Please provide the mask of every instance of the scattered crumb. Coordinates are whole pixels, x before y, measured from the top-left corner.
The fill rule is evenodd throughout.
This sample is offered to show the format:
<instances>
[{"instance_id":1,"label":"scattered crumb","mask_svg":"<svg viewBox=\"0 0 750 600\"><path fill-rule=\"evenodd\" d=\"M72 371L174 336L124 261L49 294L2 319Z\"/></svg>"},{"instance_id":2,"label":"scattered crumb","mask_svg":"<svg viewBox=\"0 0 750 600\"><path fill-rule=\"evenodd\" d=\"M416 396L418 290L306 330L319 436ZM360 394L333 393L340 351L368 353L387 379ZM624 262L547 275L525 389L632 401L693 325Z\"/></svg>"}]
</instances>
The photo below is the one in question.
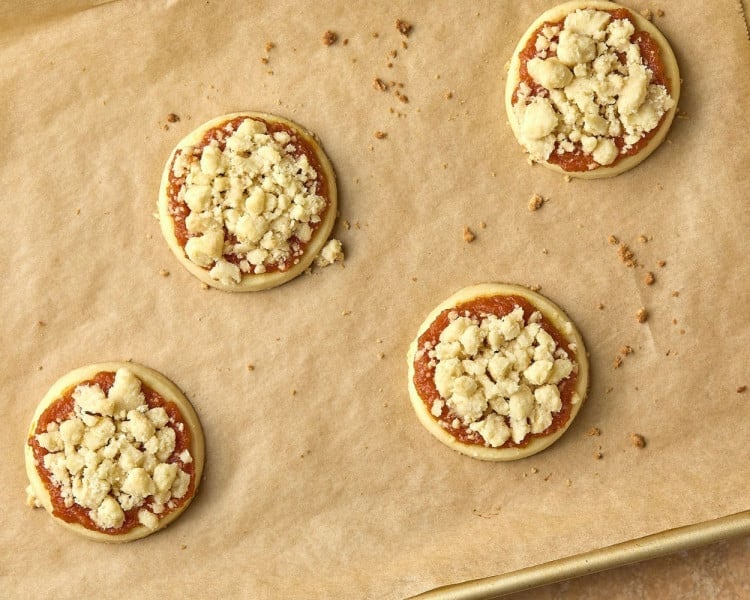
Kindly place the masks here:
<instances>
[{"instance_id":1,"label":"scattered crumb","mask_svg":"<svg viewBox=\"0 0 750 600\"><path fill-rule=\"evenodd\" d=\"M413 26L409 23L398 18L395 23L395 27L402 35L407 36L411 33Z\"/></svg>"},{"instance_id":2,"label":"scattered crumb","mask_svg":"<svg viewBox=\"0 0 750 600\"><path fill-rule=\"evenodd\" d=\"M448 99L452 99L453 97L453 92L451 91L449 91L445 93L445 98Z\"/></svg>"},{"instance_id":3,"label":"scattered crumb","mask_svg":"<svg viewBox=\"0 0 750 600\"><path fill-rule=\"evenodd\" d=\"M534 292L537 292L541 290L541 285L537 284L532 285L528 286L528 289Z\"/></svg>"},{"instance_id":4,"label":"scattered crumb","mask_svg":"<svg viewBox=\"0 0 750 600\"><path fill-rule=\"evenodd\" d=\"M271 41L266 42L266 43L264 48L266 53L270 52L274 47L275 49L275 43Z\"/></svg>"},{"instance_id":5,"label":"scattered crumb","mask_svg":"<svg viewBox=\"0 0 750 600\"><path fill-rule=\"evenodd\" d=\"M40 320L36 322L39 327L44 327L48 324L44 321Z\"/></svg>"},{"instance_id":6,"label":"scattered crumb","mask_svg":"<svg viewBox=\"0 0 750 600\"><path fill-rule=\"evenodd\" d=\"M674 297L679 297L679 291L673 291L672 293L671 291L671 296Z\"/></svg>"},{"instance_id":7,"label":"scattered crumb","mask_svg":"<svg viewBox=\"0 0 750 600\"><path fill-rule=\"evenodd\" d=\"M348 38L344 38L342 42L342 45L347 46L349 42L349 40Z\"/></svg>"},{"instance_id":8,"label":"scattered crumb","mask_svg":"<svg viewBox=\"0 0 750 600\"><path fill-rule=\"evenodd\" d=\"M322 37L322 43L327 46L334 44L338 38L337 34L329 30L327 30Z\"/></svg>"},{"instance_id":9,"label":"scattered crumb","mask_svg":"<svg viewBox=\"0 0 750 600\"><path fill-rule=\"evenodd\" d=\"M647 272L644 278L644 281L646 285L653 285L655 282L655 278L654 273L649 271L650 272Z\"/></svg>"},{"instance_id":10,"label":"scattered crumb","mask_svg":"<svg viewBox=\"0 0 750 600\"><path fill-rule=\"evenodd\" d=\"M603 453L600 451L598 450L593 453L593 457L598 460L601 460L603 457Z\"/></svg>"},{"instance_id":11,"label":"scattered crumb","mask_svg":"<svg viewBox=\"0 0 750 600\"><path fill-rule=\"evenodd\" d=\"M646 235L642 234L641 234L638 239L639 242L644 244L648 242L649 240L649 239Z\"/></svg>"},{"instance_id":12,"label":"scattered crumb","mask_svg":"<svg viewBox=\"0 0 750 600\"><path fill-rule=\"evenodd\" d=\"M571 487L572 483L573 482L569 479L566 479L566 485L567 487Z\"/></svg>"},{"instance_id":13,"label":"scattered crumb","mask_svg":"<svg viewBox=\"0 0 750 600\"><path fill-rule=\"evenodd\" d=\"M636 319L639 323L643 323L647 321L648 315L646 309L642 307L637 311L636 315Z\"/></svg>"},{"instance_id":14,"label":"scattered crumb","mask_svg":"<svg viewBox=\"0 0 750 600\"><path fill-rule=\"evenodd\" d=\"M571 176L566 174L563 178L566 183L570 183L572 179Z\"/></svg>"},{"instance_id":15,"label":"scattered crumb","mask_svg":"<svg viewBox=\"0 0 750 600\"><path fill-rule=\"evenodd\" d=\"M381 352L379 352L377 356L379 357L377 358L381 360L385 358L385 353Z\"/></svg>"},{"instance_id":16,"label":"scattered crumb","mask_svg":"<svg viewBox=\"0 0 750 600\"><path fill-rule=\"evenodd\" d=\"M315 259L315 265L318 267L325 267L333 264L337 262L343 262L345 258L341 242L339 240L332 238L326 244Z\"/></svg>"},{"instance_id":17,"label":"scattered crumb","mask_svg":"<svg viewBox=\"0 0 750 600\"><path fill-rule=\"evenodd\" d=\"M608 238L608 241L610 245L616 245L619 243L619 239L614 235L610 235Z\"/></svg>"},{"instance_id":18,"label":"scattered crumb","mask_svg":"<svg viewBox=\"0 0 750 600\"><path fill-rule=\"evenodd\" d=\"M531 469L531 473L534 474L538 473L538 469L536 467L532 467Z\"/></svg>"},{"instance_id":19,"label":"scattered crumb","mask_svg":"<svg viewBox=\"0 0 750 600\"><path fill-rule=\"evenodd\" d=\"M484 221L480 221L479 224L480 229L486 229L487 226L485 222Z\"/></svg>"},{"instance_id":20,"label":"scattered crumb","mask_svg":"<svg viewBox=\"0 0 750 600\"><path fill-rule=\"evenodd\" d=\"M605 306L604 304L600 302L597 306L598 310L604 310Z\"/></svg>"},{"instance_id":21,"label":"scattered crumb","mask_svg":"<svg viewBox=\"0 0 750 600\"><path fill-rule=\"evenodd\" d=\"M200 285L201 289L204 290L209 290L210 288L210 286L204 282L203 281Z\"/></svg>"},{"instance_id":22,"label":"scattered crumb","mask_svg":"<svg viewBox=\"0 0 750 600\"><path fill-rule=\"evenodd\" d=\"M549 250L547 248L543 248L541 252L543 253L541 254L547 255L549 254Z\"/></svg>"},{"instance_id":23,"label":"scattered crumb","mask_svg":"<svg viewBox=\"0 0 750 600\"><path fill-rule=\"evenodd\" d=\"M342 222L342 226L347 230L350 230L351 225L350 225L349 221L345 220Z\"/></svg>"},{"instance_id":24,"label":"scattered crumb","mask_svg":"<svg viewBox=\"0 0 750 600\"><path fill-rule=\"evenodd\" d=\"M553 473L550 473L543 478L543 479L545 482L547 481L551 478L552 474Z\"/></svg>"},{"instance_id":25,"label":"scattered crumb","mask_svg":"<svg viewBox=\"0 0 750 600\"><path fill-rule=\"evenodd\" d=\"M657 263L657 265L661 268L665 267L667 263L663 260L659 260Z\"/></svg>"},{"instance_id":26,"label":"scattered crumb","mask_svg":"<svg viewBox=\"0 0 750 600\"><path fill-rule=\"evenodd\" d=\"M591 427L586 433L586 435L591 437L596 436L600 436L601 434L601 430L597 427Z\"/></svg>"},{"instance_id":27,"label":"scattered crumb","mask_svg":"<svg viewBox=\"0 0 750 600\"><path fill-rule=\"evenodd\" d=\"M626 356L632 354L633 352L633 348L628 345L623 345L620 349L619 351L622 356Z\"/></svg>"},{"instance_id":28,"label":"scattered crumb","mask_svg":"<svg viewBox=\"0 0 750 600\"><path fill-rule=\"evenodd\" d=\"M394 50L389 51L388 56L392 58L396 58L398 56L398 52L397 49L392 49Z\"/></svg>"},{"instance_id":29,"label":"scattered crumb","mask_svg":"<svg viewBox=\"0 0 750 600\"><path fill-rule=\"evenodd\" d=\"M398 100L403 103L408 103L409 101L408 97L397 90L396 92L395 90L395 95Z\"/></svg>"},{"instance_id":30,"label":"scattered crumb","mask_svg":"<svg viewBox=\"0 0 750 600\"><path fill-rule=\"evenodd\" d=\"M613 361L612 365L614 369L619 369L622 364L622 356L618 355L617 355Z\"/></svg>"},{"instance_id":31,"label":"scattered crumb","mask_svg":"<svg viewBox=\"0 0 750 600\"><path fill-rule=\"evenodd\" d=\"M180 546L181 550L183 550L187 549L187 545L184 545L184 544Z\"/></svg>"},{"instance_id":32,"label":"scattered crumb","mask_svg":"<svg viewBox=\"0 0 750 600\"><path fill-rule=\"evenodd\" d=\"M744 393L747 389L747 386L745 385L741 385L736 388L736 392L742 394L740 393Z\"/></svg>"},{"instance_id":33,"label":"scattered crumb","mask_svg":"<svg viewBox=\"0 0 750 600\"><path fill-rule=\"evenodd\" d=\"M343 309L341 315L344 316L348 316L352 314L352 311L350 310L345 309L344 311Z\"/></svg>"},{"instance_id":34,"label":"scattered crumb","mask_svg":"<svg viewBox=\"0 0 750 600\"><path fill-rule=\"evenodd\" d=\"M380 139L384 139L387 137L387 133L382 131L376 131L374 134L375 138Z\"/></svg>"},{"instance_id":35,"label":"scattered crumb","mask_svg":"<svg viewBox=\"0 0 750 600\"><path fill-rule=\"evenodd\" d=\"M377 38L379 37L379 33L377 32L372 32L371 35L373 38Z\"/></svg>"},{"instance_id":36,"label":"scattered crumb","mask_svg":"<svg viewBox=\"0 0 750 600\"><path fill-rule=\"evenodd\" d=\"M464 227L463 230L463 238L466 243L470 243L473 242L476 236L475 235L469 227Z\"/></svg>"},{"instance_id":37,"label":"scattered crumb","mask_svg":"<svg viewBox=\"0 0 750 600\"><path fill-rule=\"evenodd\" d=\"M414 276L410 278L412 282L417 282L418 280L419 279L415 276Z\"/></svg>"},{"instance_id":38,"label":"scattered crumb","mask_svg":"<svg viewBox=\"0 0 750 600\"><path fill-rule=\"evenodd\" d=\"M540 195L535 193L529 200L528 205L528 210L532 212L538 210L544 205L545 199Z\"/></svg>"},{"instance_id":39,"label":"scattered crumb","mask_svg":"<svg viewBox=\"0 0 750 600\"><path fill-rule=\"evenodd\" d=\"M293 388L291 391L291 395L294 396L297 394L297 390Z\"/></svg>"},{"instance_id":40,"label":"scattered crumb","mask_svg":"<svg viewBox=\"0 0 750 600\"><path fill-rule=\"evenodd\" d=\"M380 91L387 91L388 89L388 85L386 82L379 78L375 78L373 81L373 88Z\"/></svg>"},{"instance_id":41,"label":"scattered crumb","mask_svg":"<svg viewBox=\"0 0 750 600\"><path fill-rule=\"evenodd\" d=\"M401 43L401 48L405 50L406 49L408 49L408 45L406 41L404 40L402 40Z\"/></svg>"},{"instance_id":42,"label":"scattered crumb","mask_svg":"<svg viewBox=\"0 0 750 600\"><path fill-rule=\"evenodd\" d=\"M652 20L652 13L650 9L646 8L640 11L641 15L648 20Z\"/></svg>"},{"instance_id":43,"label":"scattered crumb","mask_svg":"<svg viewBox=\"0 0 750 600\"><path fill-rule=\"evenodd\" d=\"M624 243L619 245L618 251L618 255L621 261L628 267L633 267L636 265L635 256L631 249Z\"/></svg>"},{"instance_id":44,"label":"scattered crumb","mask_svg":"<svg viewBox=\"0 0 750 600\"><path fill-rule=\"evenodd\" d=\"M678 320L675 318L672 319L672 324L675 325L678 323Z\"/></svg>"},{"instance_id":45,"label":"scattered crumb","mask_svg":"<svg viewBox=\"0 0 750 600\"><path fill-rule=\"evenodd\" d=\"M177 114L173 113L169 113L166 118L169 123L175 123L179 121L180 121L180 117Z\"/></svg>"},{"instance_id":46,"label":"scattered crumb","mask_svg":"<svg viewBox=\"0 0 750 600\"><path fill-rule=\"evenodd\" d=\"M638 448L644 448L646 445L646 440L642 435L634 433L630 433L630 438L632 445Z\"/></svg>"},{"instance_id":47,"label":"scattered crumb","mask_svg":"<svg viewBox=\"0 0 750 600\"><path fill-rule=\"evenodd\" d=\"M246 366L247 370L250 371L254 371L255 369L255 368L254 364L250 363L249 362Z\"/></svg>"},{"instance_id":48,"label":"scattered crumb","mask_svg":"<svg viewBox=\"0 0 750 600\"><path fill-rule=\"evenodd\" d=\"M663 17L665 14L664 10L660 8L656 10L656 16L659 17Z\"/></svg>"},{"instance_id":49,"label":"scattered crumb","mask_svg":"<svg viewBox=\"0 0 750 600\"><path fill-rule=\"evenodd\" d=\"M260 61L263 64L267 64L269 63L269 59L266 57L262 57L261 56Z\"/></svg>"}]
</instances>

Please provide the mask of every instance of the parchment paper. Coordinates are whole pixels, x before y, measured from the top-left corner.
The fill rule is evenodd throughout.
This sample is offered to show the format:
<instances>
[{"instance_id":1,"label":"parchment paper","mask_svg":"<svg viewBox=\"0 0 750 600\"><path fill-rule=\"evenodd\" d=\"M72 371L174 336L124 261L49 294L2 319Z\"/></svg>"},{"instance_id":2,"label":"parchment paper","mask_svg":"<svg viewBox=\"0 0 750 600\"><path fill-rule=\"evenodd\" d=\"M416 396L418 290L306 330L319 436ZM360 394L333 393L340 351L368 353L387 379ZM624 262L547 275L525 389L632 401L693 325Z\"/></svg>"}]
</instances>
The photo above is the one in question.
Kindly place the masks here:
<instances>
[{"instance_id":1,"label":"parchment paper","mask_svg":"<svg viewBox=\"0 0 750 600\"><path fill-rule=\"evenodd\" d=\"M567 182L552 172L528 165L506 122L502 100L506 61L523 30L553 2L397 2L386 6L345 2L113 2L91 7L84 2L10 3L0 10L2 236L2 371L0 588L11 597L140 597L401 598L440 585L496 574L748 508L750 394L735 391L750 382L747 366L750 356L747 175L750 48L737 1L690 4L663 0L657 24L672 43L684 77L681 111L664 146L636 169L613 180ZM237 110L271 111L296 120L318 134L338 173L341 218L335 231L347 251L345 267L328 268L267 292L237 295L205 290L171 255L153 216L162 166L175 142L205 119ZM44 511L26 508L22 446L34 408L52 382L72 368L96 361L129 358L164 372L186 392L201 417L207 440L206 476L194 505L168 529L139 542L108 547L81 539L59 528ZM461 287L486 280L535 285L569 312L588 342L593 378L588 401L567 434L543 454L512 464L487 464L459 455L437 443L417 421L407 397L405 352L422 319L434 305ZM633 249L640 267L625 267L607 240L612 233ZM414 24L405 50L393 22L399 17ZM526 208L534 192L550 200L536 213ZM375 77L403 84L385 92L372 88ZM612 364L624 344L633 348L618 370ZM644 450L630 445L633 431L646 437ZM328 28L339 36L329 48L320 40ZM634 316L641 306L650 314L643 325ZM473 243L463 241L464 226L477 234ZM602 429L600 438L584 435L593 425ZM647 270L656 274L652 287L643 283Z\"/></svg>"}]
</instances>

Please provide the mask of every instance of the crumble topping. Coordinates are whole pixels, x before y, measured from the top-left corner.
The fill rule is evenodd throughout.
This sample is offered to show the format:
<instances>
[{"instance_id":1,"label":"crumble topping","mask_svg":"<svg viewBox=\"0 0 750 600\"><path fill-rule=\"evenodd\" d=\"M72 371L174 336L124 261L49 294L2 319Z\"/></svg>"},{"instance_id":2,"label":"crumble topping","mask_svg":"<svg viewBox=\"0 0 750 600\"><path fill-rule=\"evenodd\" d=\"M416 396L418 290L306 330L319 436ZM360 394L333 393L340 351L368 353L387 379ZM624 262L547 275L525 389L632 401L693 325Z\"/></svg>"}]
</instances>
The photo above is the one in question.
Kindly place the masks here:
<instances>
[{"instance_id":1,"label":"crumble topping","mask_svg":"<svg viewBox=\"0 0 750 600\"><path fill-rule=\"evenodd\" d=\"M235 128L231 121L222 130L222 145L214 138L203 149L185 148L175 158L171 174L181 185L176 196L177 203L185 205L189 211L185 224L189 237L184 247L185 254L191 262L207 270L212 278L225 284L240 283L243 274L260 274L272 269L286 270L298 261L327 207L327 200L318 194L321 176L310 163L306 154L299 151L299 139L284 130L270 133L264 122L247 117Z\"/></svg>"}]
</instances>

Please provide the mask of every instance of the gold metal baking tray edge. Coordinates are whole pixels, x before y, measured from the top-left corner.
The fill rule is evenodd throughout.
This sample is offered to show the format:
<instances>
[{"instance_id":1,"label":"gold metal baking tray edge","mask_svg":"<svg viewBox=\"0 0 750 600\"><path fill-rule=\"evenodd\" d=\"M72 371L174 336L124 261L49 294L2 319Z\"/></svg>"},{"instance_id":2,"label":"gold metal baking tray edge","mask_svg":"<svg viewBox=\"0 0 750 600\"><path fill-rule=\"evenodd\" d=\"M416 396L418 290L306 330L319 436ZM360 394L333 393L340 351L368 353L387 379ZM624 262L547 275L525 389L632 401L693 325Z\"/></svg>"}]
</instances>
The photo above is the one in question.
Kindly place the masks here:
<instances>
[{"instance_id":1,"label":"gold metal baking tray edge","mask_svg":"<svg viewBox=\"0 0 750 600\"><path fill-rule=\"evenodd\" d=\"M665 531L603 548L496 576L445 586L414 596L412 600L490 600L520 591L650 559L710 544L721 540L750 534L750 510L704 522Z\"/></svg>"}]
</instances>

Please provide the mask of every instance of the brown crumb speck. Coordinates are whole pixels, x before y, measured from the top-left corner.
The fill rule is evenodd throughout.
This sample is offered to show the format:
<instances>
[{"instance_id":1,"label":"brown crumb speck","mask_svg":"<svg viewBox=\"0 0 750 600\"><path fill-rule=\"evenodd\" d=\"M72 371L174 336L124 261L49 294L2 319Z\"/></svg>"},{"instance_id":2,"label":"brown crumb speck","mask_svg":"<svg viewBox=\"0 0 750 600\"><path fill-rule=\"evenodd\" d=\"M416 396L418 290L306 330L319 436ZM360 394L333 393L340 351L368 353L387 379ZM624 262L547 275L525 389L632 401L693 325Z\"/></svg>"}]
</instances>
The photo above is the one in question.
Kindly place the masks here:
<instances>
[{"instance_id":1,"label":"brown crumb speck","mask_svg":"<svg viewBox=\"0 0 750 600\"><path fill-rule=\"evenodd\" d=\"M166 269L160 269L159 273L162 277L166 277L170 275L170 272Z\"/></svg>"},{"instance_id":2,"label":"brown crumb speck","mask_svg":"<svg viewBox=\"0 0 750 600\"><path fill-rule=\"evenodd\" d=\"M543 206L545 199L539 194L535 193L529 200L528 205L528 210L532 212L539 210Z\"/></svg>"},{"instance_id":3,"label":"brown crumb speck","mask_svg":"<svg viewBox=\"0 0 750 600\"><path fill-rule=\"evenodd\" d=\"M635 258L635 256L631 249L625 243L619 245L618 251L618 255L621 261L628 267L633 267L637 264Z\"/></svg>"},{"instance_id":4,"label":"brown crumb speck","mask_svg":"<svg viewBox=\"0 0 750 600\"><path fill-rule=\"evenodd\" d=\"M679 297L679 291L673 291L672 293L671 291L671 296L674 297Z\"/></svg>"},{"instance_id":5,"label":"brown crumb speck","mask_svg":"<svg viewBox=\"0 0 750 600\"><path fill-rule=\"evenodd\" d=\"M270 52L274 47L275 49L275 43L271 41L267 41L264 48L266 53Z\"/></svg>"},{"instance_id":6,"label":"brown crumb speck","mask_svg":"<svg viewBox=\"0 0 750 600\"><path fill-rule=\"evenodd\" d=\"M644 281L646 285L653 285L655 282L655 278L654 274L655 273L648 271L644 277Z\"/></svg>"},{"instance_id":7,"label":"brown crumb speck","mask_svg":"<svg viewBox=\"0 0 750 600\"><path fill-rule=\"evenodd\" d=\"M593 453L593 457L598 460L601 460L603 457L603 453L600 451L598 450Z\"/></svg>"},{"instance_id":8,"label":"brown crumb speck","mask_svg":"<svg viewBox=\"0 0 750 600\"><path fill-rule=\"evenodd\" d=\"M644 307L641 307L636 313L636 320L640 323L644 323L646 322L648 317L648 313Z\"/></svg>"},{"instance_id":9,"label":"brown crumb speck","mask_svg":"<svg viewBox=\"0 0 750 600\"><path fill-rule=\"evenodd\" d=\"M39 327L44 327L48 324L44 321L40 320L36 322Z\"/></svg>"},{"instance_id":10,"label":"brown crumb speck","mask_svg":"<svg viewBox=\"0 0 750 600\"><path fill-rule=\"evenodd\" d=\"M531 473L534 474L538 473L538 468L534 467L531 468Z\"/></svg>"},{"instance_id":11,"label":"brown crumb speck","mask_svg":"<svg viewBox=\"0 0 750 600\"><path fill-rule=\"evenodd\" d=\"M638 448L644 448L646 445L646 440L642 435L634 433L630 433L630 440L632 445Z\"/></svg>"},{"instance_id":12,"label":"brown crumb speck","mask_svg":"<svg viewBox=\"0 0 750 600\"><path fill-rule=\"evenodd\" d=\"M659 260L657 263L657 265L661 268L665 267L667 263L663 260Z\"/></svg>"},{"instance_id":13,"label":"brown crumb speck","mask_svg":"<svg viewBox=\"0 0 750 600\"><path fill-rule=\"evenodd\" d=\"M170 123L175 123L179 121L180 119L178 115L174 113L169 113L167 116L167 121Z\"/></svg>"},{"instance_id":14,"label":"brown crumb speck","mask_svg":"<svg viewBox=\"0 0 750 600\"><path fill-rule=\"evenodd\" d=\"M736 393L740 393L739 394L743 393L747 390L747 386L745 385L741 385L736 388Z\"/></svg>"},{"instance_id":15,"label":"brown crumb speck","mask_svg":"<svg viewBox=\"0 0 750 600\"><path fill-rule=\"evenodd\" d=\"M480 221L479 224L480 229L486 229L487 226L485 222L484 221Z\"/></svg>"},{"instance_id":16,"label":"brown crumb speck","mask_svg":"<svg viewBox=\"0 0 750 600\"><path fill-rule=\"evenodd\" d=\"M184 545L184 544L180 546L181 550L183 550L187 549L187 545Z\"/></svg>"},{"instance_id":17,"label":"brown crumb speck","mask_svg":"<svg viewBox=\"0 0 750 600\"><path fill-rule=\"evenodd\" d=\"M376 139L384 139L387 137L387 133L382 131L376 131L374 135Z\"/></svg>"},{"instance_id":18,"label":"brown crumb speck","mask_svg":"<svg viewBox=\"0 0 750 600\"><path fill-rule=\"evenodd\" d=\"M622 364L622 357L623 356L617 355L613 361L612 365L614 369L619 369Z\"/></svg>"},{"instance_id":19,"label":"brown crumb speck","mask_svg":"<svg viewBox=\"0 0 750 600\"><path fill-rule=\"evenodd\" d=\"M388 85L386 82L379 78L375 78L373 81L373 88L380 91L387 91L388 89Z\"/></svg>"},{"instance_id":20,"label":"brown crumb speck","mask_svg":"<svg viewBox=\"0 0 750 600\"><path fill-rule=\"evenodd\" d=\"M622 356L626 356L629 355L633 353L633 349L631 346L627 345L623 345L620 349L619 351Z\"/></svg>"},{"instance_id":21,"label":"brown crumb speck","mask_svg":"<svg viewBox=\"0 0 750 600\"><path fill-rule=\"evenodd\" d=\"M649 240L649 239L646 235L642 234L638 237L638 240L639 242L644 244L648 242Z\"/></svg>"},{"instance_id":22,"label":"brown crumb speck","mask_svg":"<svg viewBox=\"0 0 750 600\"><path fill-rule=\"evenodd\" d=\"M408 43L404 40L402 40L401 43L401 48L405 50L406 49L408 49Z\"/></svg>"},{"instance_id":23,"label":"brown crumb speck","mask_svg":"<svg viewBox=\"0 0 750 600\"><path fill-rule=\"evenodd\" d=\"M570 183L572 179L571 176L566 174L563 178L566 183Z\"/></svg>"},{"instance_id":24,"label":"brown crumb speck","mask_svg":"<svg viewBox=\"0 0 750 600\"><path fill-rule=\"evenodd\" d=\"M588 431L587 429L586 435L592 437L601 435L601 430L597 427L591 427Z\"/></svg>"},{"instance_id":25,"label":"brown crumb speck","mask_svg":"<svg viewBox=\"0 0 750 600\"><path fill-rule=\"evenodd\" d=\"M652 12L649 8L645 8L640 11L641 15L648 20L652 20Z\"/></svg>"},{"instance_id":26,"label":"brown crumb speck","mask_svg":"<svg viewBox=\"0 0 750 600\"><path fill-rule=\"evenodd\" d=\"M657 17L661 17L665 16L665 11L662 9L660 8L656 10L656 15Z\"/></svg>"},{"instance_id":27,"label":"brown crumb speck","mask_svg":"<svg viewBox=\"0 0 750 600\"><path fill-rule=\"evenodd\" d=\"M608 238L608 243L611 245L616 245L619 243L619 239L614 235L610 235Z\"/></svg>"},{"instance_id":28,"label":"brown crumb speck","mask_svg":"<svg viewBox=\"0 0 750 600\"><path fill-rule=\"evenodd\" d=\"M400 102L404 103L408 103L409 101L408 97L400 92L396 90L395 95Z\"/></svg>"},{"instance_id":29,"label":"brown crumb speck","mask_svg":"<svg viewBox=\"0 0 750 600\"><path fill-rule=\"evenodd\" d=\"M255 369L255 365L251 363L248 363L246 366L247 370L250 371L254 371Z\"/></svg>"},{"instance_id":30,"label":"brown crumb speck","mask_svg":"<svg viewBox=\"0 0 750 600\"><path fill-rule=\"evenodd\" d=\"M336 33L332 31L326 30L322 37L322 43L327 46L331 46L337 41L338 37Z\"/></svg>"},{"instance_id":31,"label":"brown crumb speck","mask_svg":"<svg viewBox=\"0 0 750 600\"><path fill-rule=\"evenodd\" d=\"M342 223L342 227L343 225L344 229L349 230L351 226L349 222L350 221L345 220Z\"/></svg>"},{"instance_id":32,"label":"brown crumb speck","mask_svg":"<svg viewBox=\"0 0 750 600\"><path fill-rule=\"evenodd\" d=\"M342 42L342 45L347 46L349 44L349 40L348 38L344 38Z\"/></svg>"},{"instance_id":33,"label":"brown crumb speck","mask_svg":"<svg viewBox=\"0 0 750 600\"><path fill-rule=\"evenodd\" d=\"M476 236L475 235L469 227L464 227L463 230L463 238L465 242L469 243L473 242Z\"/></svg>"},{"instance_id":34,"label":"brown crumb speck","mask_svg":"<svg viewBox=\"0 0 750 600\"><path fill-rule=\"evenodd\" d=\"M200 284L200 288L203 290L209 290L210 288L210 287L207 283L203 282Z\"/></svg>"},{"instance_id":35,"label":"brown crumb speck","mask_svg":"<svg viewBox=\"0 0 750 600\"><path fill-rule=\"evenodd\" d=\"M395 22L395 27L402 35L407 36L411 33L413 26L409 23L398 18Z\"/></svg>"},{"instance_id":36,"label":"brown crumb speck","mask_svg":"<svg viewBox=\"0 0 750 600\"><path fill-rule=\"evenodd\" d=\"M597 309L600 310L604 310L605 306L603 303L599 302L597 306Z\"/></svg>"},{"instance_id":37,"label":"brown crumb speck","mask_svg":"<svg viewBox=\"0 0 750 600\"><path fill-rule=\"evenodd\" d=\"M261 56L260 61L263 64L267 64L269 63L269 59L266 57L262 57Z\"/></svg>"},{"instance_id":38,"label":"brown crumb speck","mask_svg":"<svg viewBox=\"0 0 750 600\"><path fill-rule=\"evenodd\" d=\"M445 93L445 98L448 99L452 99L453 97L453 92L451 91L449 91Z\"/></svg>"},{"instance_id":39,"label":"brown crumb speck","mask_svg":"<svg viewBox=\"0 0 750 600\"><path fill-rule=\"evenodd\" d=\"M372 32L371 35L373 38L377 38L379 37L379 33L377 32Z\"/></svg>"},{"instance_id":40,"label":"brown crumb speck","mask_svg":"<svg viewBox=\"0 0 750 600\"><path fill-rule=\"evenodd\" d=\"M377 356L379 357L377 358L381 360L385 358L385 353L381 352L379 352Z\"/></svg>"}]
</instances>

